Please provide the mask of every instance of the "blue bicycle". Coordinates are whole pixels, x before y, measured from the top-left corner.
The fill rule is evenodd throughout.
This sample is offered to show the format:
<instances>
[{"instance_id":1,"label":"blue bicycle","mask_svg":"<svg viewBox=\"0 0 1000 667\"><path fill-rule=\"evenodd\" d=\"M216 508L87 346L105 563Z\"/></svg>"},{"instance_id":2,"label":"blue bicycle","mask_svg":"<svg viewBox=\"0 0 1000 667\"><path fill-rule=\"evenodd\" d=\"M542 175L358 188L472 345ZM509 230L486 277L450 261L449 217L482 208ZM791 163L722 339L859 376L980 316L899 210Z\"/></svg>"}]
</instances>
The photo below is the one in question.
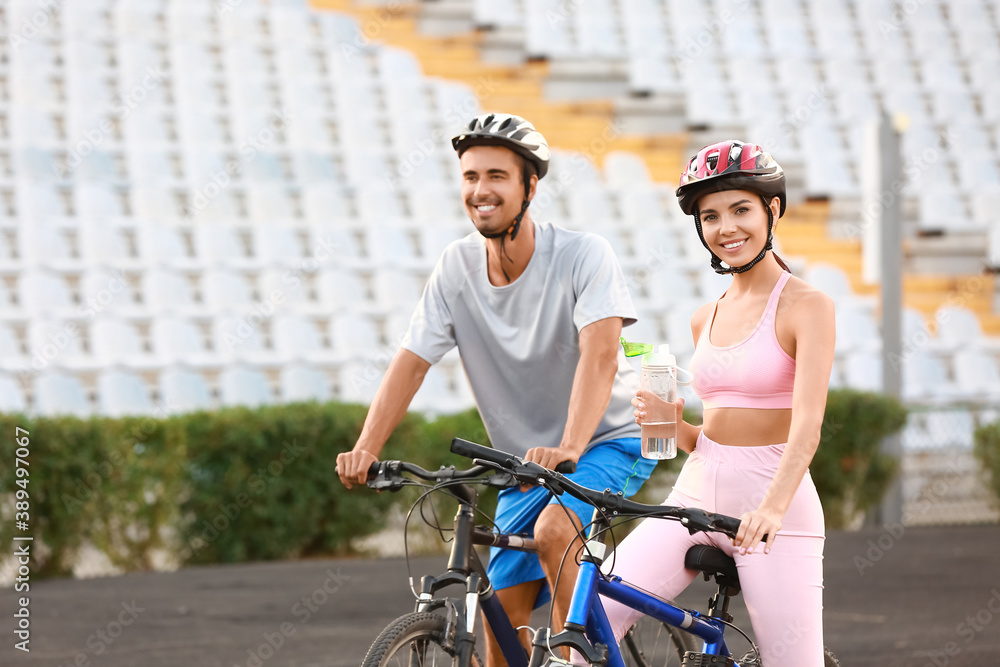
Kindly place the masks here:
<instances>
[{"instance_id":1,"label":"blue bicycle","mask_svg":"<svg viewBox=\"0 0 1000 667\"><path fill-rule=\"evenodd\" d=\"M680 664L684 667L761 667L760 650L745 633L734 625L728 611L730 600L740 592L739 578L734 560L719 549L704 545L693 546L686 554L685 566L715 579L719 590L710 601L707 613L684 609L631 586L615 575L603 575L600 569L606 550L605 536L610 532L611 519L617 517L651 517L678 520L692 532L719 532L734 538L740 523L739 519L697 509L640 504L608 491L600 492L577 485L561 474L502 452L456 438L452 444L452 451L509 474L523 484L541 484L558 494L565 492L594 506L595 511L582 557L571 604L563 631L552 636L548 628L540 628L535 633L529 667L563 663L557 648L568 647L575 649L592 665L625 667L624 647L629 658L639 658L642 664ZM601 595L642 611L669 640L663 655L649 656L644 647L631 644L642 638L635 633L624 638L621 647L617 644L600 599ZM750 642L751 650L736 663L726 643L725 632L727 625L739 632ZM839 667L839 662L829 649L823 649L826 667Z\"/></svg>"}]
</instances>

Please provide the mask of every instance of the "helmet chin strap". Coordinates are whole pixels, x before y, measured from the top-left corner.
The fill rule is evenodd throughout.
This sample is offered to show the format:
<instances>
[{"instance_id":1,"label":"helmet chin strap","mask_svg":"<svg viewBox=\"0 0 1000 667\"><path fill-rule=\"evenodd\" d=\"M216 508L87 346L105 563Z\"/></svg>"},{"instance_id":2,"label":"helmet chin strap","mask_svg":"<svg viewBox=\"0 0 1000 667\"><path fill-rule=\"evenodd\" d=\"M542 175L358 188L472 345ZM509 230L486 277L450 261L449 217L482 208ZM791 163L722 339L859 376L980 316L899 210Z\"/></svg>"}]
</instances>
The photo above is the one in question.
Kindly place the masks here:
<instances>
[{"instance_id":1,"label":"helmet chin strap","mask_svg":"<svg viewBox=\"0 0 1000 667\"><path fill-rule=\"evenodd\" d=\"M767 251L772 250L773 240L773 212L765 197L761 195L761 199L768 214L768 236L764 247L756 257L747 264L737 267L723 267L722 261L711 249L704 238L700 216L700 211L696 208L694 212L694 218L698 234L701 241L705 248L709 250L712 258L711 263L712 268L716 273L721 275L742 273L749 270L765 257Z\"/></svg>"},{"instance_id":2,"label":"helmet chin strap","mask_svg":"<svg viewBox=\"0 0 1000 667\"><path fill-rule=\"evenodd\" d=\"M506 256L508 260L513 261L507 252L505 246L505 242L508 232L513 243L519 231L522 220L530 204L530 200L527 197L527 184L526 186L526 195L519 212L514 219L509 227L502 231L489 233L482 231L479 233L484 237L490 239L500 238L500 247L501 251L500 266L505 279L510 284L511 280L503 265L503 256Z\"/></svg>"}]
</instances>

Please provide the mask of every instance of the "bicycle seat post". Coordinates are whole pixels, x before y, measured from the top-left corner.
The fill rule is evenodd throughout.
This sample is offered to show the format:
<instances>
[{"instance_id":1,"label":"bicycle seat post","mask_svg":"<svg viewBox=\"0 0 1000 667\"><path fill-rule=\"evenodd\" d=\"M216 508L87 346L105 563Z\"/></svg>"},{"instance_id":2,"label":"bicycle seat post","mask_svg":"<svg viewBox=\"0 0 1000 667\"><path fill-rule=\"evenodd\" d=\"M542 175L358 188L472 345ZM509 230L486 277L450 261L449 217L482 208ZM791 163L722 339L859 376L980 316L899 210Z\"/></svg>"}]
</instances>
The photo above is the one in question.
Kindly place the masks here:
<instances>
[{"instance_id":1,"label":"bicycle seat post","mask_svg":"<svg viewBox=\"0 0 1000 667\"><path fill-rule=\"evenodd\" d=\"M730 623L733 621L733 616L729 614L728 609L731 598L739 594L742 591L738 584L735 585L726 575L719 573L715 573L715 579L718 586L718 590L714 596L709 599L709 617L717 618ZM705 573L705 579L709 580L709 574Z\"/></svg>"}]
</instances>

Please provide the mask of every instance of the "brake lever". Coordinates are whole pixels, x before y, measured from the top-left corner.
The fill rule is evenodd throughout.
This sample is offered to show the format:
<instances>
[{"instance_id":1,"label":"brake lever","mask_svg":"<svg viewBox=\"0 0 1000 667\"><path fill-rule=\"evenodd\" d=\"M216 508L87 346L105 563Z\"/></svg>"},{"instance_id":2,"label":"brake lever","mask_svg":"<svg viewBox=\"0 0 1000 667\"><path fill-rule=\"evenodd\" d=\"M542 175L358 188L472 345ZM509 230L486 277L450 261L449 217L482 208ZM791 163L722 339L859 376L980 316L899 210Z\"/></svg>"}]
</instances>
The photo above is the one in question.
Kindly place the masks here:
<instances>
[{"instance_id":1,"label":"brake lever","mask_svg":"<svg viewBox=\"0 0 1000 667\"><path fill-rule=\"evenodd\" d=\"M693 512L687 508L681 515L679 521L688 529L689 534L693 535L698 532L711 531L716 530L715 524L710 520L707 513L702 510L700 513Z\"/></svg>"},{"instance_id":2,"label":"brake lever","mask_svg":"<svg viewBox=\"0 0 1000 667\"><path fill-rule=\"evenodd\" d=\"M392 461L381 461L374 464L372 467L378 466L374 476L369 471L369 478L366 482L366 486L377 491L382 491L397 492L411 481L401 477L390 478L390 474L399 472L398 462Z\"/></svg>"},{"instance_id":3,"label":"brake lever","mask_svg":"<svg viewBox=\"0 0 1000 667\"><path fill-rule=\"evenodd\" d=\"M509 488L518 485L518 482L510 472L505 470L501 470L483 479L483 484L490 487L499 488Z\"/></svg>"},{"instance_id":4,"label":"brake lever","mask_svg":"<svg viewBox=\"0 0 1000 667\"><path fill-rule=\"evenodd\" d=\"M486 460L476 458L472 461L478 465L482 465L494 469L511 477L520 485L538 485L540 482L540 476L530 468L535 466L541 469L545 469L532 462L524 462L520 465L516 465L512 468Z\"/></svg>"}]
</instances>

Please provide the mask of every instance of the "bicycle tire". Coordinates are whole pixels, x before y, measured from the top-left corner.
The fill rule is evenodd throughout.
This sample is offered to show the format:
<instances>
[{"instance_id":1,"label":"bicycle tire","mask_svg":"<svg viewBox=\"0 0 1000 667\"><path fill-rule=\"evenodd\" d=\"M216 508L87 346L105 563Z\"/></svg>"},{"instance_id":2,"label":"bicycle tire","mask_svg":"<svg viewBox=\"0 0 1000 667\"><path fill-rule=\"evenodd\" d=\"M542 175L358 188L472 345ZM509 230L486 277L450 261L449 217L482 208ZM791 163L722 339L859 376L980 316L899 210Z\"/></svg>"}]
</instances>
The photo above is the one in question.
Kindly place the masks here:
<instances>
[{"instance_id":1,"label":"bicycle tire","mask_svg":"<svg viewBox=\"0 0 1000 667\"><path fill-rule=\"evenodd\" d=\"M447 622L444 617L431 613L410 613L398 618L387 626L373 642L362 663L362 667L416 667L450 665L454 667L483 667L484 663L474 648L469 665L460 665L454 651L446 646L444 640L447 629Z\"/></svg>"},{"instance_id":2,"label":"bicycle tire","mask_svg":"<svg viewBox=\"0 0 1000 667\"><path fill-rule=\"evenodd\" d=\"M627 633L620 643L620 648L626 667L680 667L684 654L688 651L701 651L704 643L695 636L644 615Z\"/></svg>"}]
</instances>

